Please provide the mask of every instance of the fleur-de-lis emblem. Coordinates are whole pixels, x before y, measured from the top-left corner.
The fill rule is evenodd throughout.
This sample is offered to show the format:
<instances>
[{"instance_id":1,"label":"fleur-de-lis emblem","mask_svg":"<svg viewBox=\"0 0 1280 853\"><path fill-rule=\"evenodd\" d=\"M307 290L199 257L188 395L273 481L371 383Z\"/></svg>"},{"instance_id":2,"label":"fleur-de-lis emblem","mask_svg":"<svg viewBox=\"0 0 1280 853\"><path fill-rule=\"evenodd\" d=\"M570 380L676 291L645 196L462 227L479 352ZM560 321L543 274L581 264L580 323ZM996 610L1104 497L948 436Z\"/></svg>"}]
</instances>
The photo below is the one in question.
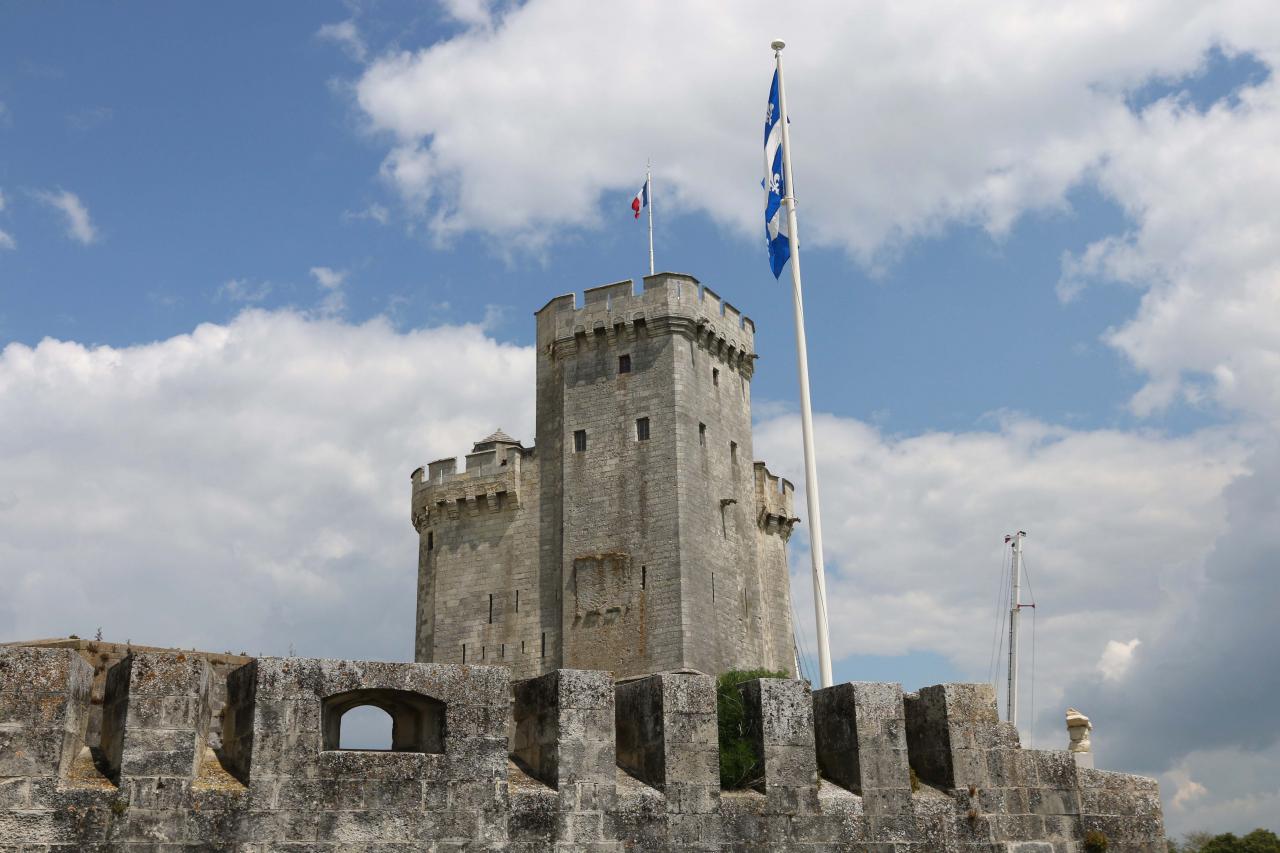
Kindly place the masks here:
<instances>
[{"instance_id":1,"label":"fleur-de-lis emblem","mask_svg":"<svg viewBox=\"0 0 1280 853\"><path fill-rule=\"evenodd\" d=\"M773 115L774 105L771 101L767 106L766 117L766 126L772 124L773 120Z\"/></svg>"},{"instance_id":2,"label":"fleur-de-lis emblem","mask_svg":"<svg viewBox=\"0 0 1280 853\"><path fill-rule=\"evenodd\" d=\"M781 175L778 173L772 173L770 180L770 185L769 189L770 193L780 195Z\"/></svg>"}]
</instances>

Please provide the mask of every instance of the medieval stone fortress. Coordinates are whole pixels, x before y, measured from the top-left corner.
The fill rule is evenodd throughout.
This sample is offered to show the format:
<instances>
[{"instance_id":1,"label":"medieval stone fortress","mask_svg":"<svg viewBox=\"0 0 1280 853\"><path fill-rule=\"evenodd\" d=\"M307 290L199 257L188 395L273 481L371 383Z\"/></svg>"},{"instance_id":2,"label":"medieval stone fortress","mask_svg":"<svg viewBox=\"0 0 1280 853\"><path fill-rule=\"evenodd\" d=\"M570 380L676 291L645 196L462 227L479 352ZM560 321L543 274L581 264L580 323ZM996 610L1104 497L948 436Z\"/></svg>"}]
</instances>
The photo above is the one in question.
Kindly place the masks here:
<instances>
[{"instance_id":1,"label":"medieval stone fortress","mask_svg":"<svg viewBox=\"0 0 1280 853\"><path fill-rule=\"evenodd\" d=\"M991 685L943 684L904 694L899 684L854 682L817 690L796 678L785 544L795 523L791 485L753 459L749 389L756 359L753 323L690 275L660 274L645 278L639 293L630 280L556 298L537 313L537 425L532 448L499 431L477 442L461 468L450 458L413 472L411 518L419 538L415 663L228 656L69 639L0 646L0 853L211 851L713 851L1000 851L1006 853L1164 850L1158 786L1150 779L1094 769L1088 752L1021 749L1016 728L999 719ZM742 789L721 789L716 674L759 666L792 676L749 680L735 688L745 740L759 773ZM383 709L394 722L389 750L341 749L344 714L363 705ZM1087 719L1074 715L1072 742L1087 743Z\"/></svg>"},{"instance_id":2,"label":"medieval stone fortress","mask_svg":"<svg viewBox=\"0 0 1280 853\"><path fill-rule=\"evenodd\" d=\"M453 458L434 462L413 474L413 521L420 537L417 660L439 663L509 664L514 678L536 675L562 668L611 670L619 678L684 668L715 674L731 669L761 667L795 674L786 544L794 519L792 486L753 460L749 385L754 368L754 323L691 276L660 274L645 279L641 294L627 281L587 290L581 308L572 294L555 298L537 313L537 437L532 449L499 432L476 443L460 472Z\"/></svg>"}]
</instances>

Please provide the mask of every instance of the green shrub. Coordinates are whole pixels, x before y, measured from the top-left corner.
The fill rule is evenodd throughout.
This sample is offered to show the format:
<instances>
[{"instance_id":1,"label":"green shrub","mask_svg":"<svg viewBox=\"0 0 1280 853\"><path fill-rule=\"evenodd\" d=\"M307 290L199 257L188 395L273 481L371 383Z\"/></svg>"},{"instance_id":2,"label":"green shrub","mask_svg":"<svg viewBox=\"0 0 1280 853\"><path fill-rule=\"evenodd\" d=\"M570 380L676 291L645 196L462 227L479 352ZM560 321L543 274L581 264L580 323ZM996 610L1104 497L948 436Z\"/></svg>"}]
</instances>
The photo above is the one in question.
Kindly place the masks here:
<instances>
[{"instance_id":1,"label":"green shrub","mask_svg":"<svg viewBox=\"0 0 1280 853\"><path fill-rule=\"evenodd\" d=\"M1105 853L1109 845L1109 841L1107 837L1103 832L1096 830L1087 831L1084 841L1084 850L1088 853Z\"/></svg>"},{"instance_id":2,"label":"green shrub","mask_svg":"<svg viewBox=\"0 0 1280 853\"><path fill-rule=\"evenodd\" d=\"M738 686L744 682L760 678L788 678L788 673L761 669L751 670L730 670L717 678L717 707L721 788L733 790L757 786L762 780L763 770L758 761L746 726L745 711Z\"/></svg>"}]
</instances>

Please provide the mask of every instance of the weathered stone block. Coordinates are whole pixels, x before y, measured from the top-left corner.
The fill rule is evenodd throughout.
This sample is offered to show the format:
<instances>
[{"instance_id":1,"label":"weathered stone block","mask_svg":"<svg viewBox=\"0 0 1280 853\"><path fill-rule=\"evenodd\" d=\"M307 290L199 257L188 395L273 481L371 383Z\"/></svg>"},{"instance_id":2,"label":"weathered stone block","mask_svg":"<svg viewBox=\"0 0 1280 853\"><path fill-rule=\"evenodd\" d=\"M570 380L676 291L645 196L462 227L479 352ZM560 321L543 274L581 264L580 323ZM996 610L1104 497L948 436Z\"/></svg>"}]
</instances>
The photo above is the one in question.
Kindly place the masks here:
<instances>
[{"instance_id":1,"label":"weathered stone block","mask_svg":"<svg viewBox=\"0 0 1280 853\"><path fill-rule=\"evenodd\" d=\"M9 647L0 650L0 776L65 776L84 745L93 670L76 653L70 650Z\"/></svg>"}]
</instances>

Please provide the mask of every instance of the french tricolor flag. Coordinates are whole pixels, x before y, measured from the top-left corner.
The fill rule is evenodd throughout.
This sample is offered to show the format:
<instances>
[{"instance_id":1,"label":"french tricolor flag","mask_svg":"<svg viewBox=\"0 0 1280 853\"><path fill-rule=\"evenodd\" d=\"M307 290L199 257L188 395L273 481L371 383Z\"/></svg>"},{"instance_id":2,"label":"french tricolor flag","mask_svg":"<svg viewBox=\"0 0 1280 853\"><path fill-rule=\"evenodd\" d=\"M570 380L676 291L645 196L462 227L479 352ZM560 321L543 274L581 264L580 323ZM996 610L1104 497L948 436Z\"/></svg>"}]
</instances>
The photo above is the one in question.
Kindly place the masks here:
<instances>
[{"instance_id":1,"label":"french tricolor flag","mask_svg":"<svg viewBox=\"0 0 1280 853\"><path fill-rule=\"evenodd\" d=\"M631 203L631 208L634 212L634 218L638 219L642 209L649 204L649 198L648 179L634 197Z\"/></svg>"}]
</instances>

